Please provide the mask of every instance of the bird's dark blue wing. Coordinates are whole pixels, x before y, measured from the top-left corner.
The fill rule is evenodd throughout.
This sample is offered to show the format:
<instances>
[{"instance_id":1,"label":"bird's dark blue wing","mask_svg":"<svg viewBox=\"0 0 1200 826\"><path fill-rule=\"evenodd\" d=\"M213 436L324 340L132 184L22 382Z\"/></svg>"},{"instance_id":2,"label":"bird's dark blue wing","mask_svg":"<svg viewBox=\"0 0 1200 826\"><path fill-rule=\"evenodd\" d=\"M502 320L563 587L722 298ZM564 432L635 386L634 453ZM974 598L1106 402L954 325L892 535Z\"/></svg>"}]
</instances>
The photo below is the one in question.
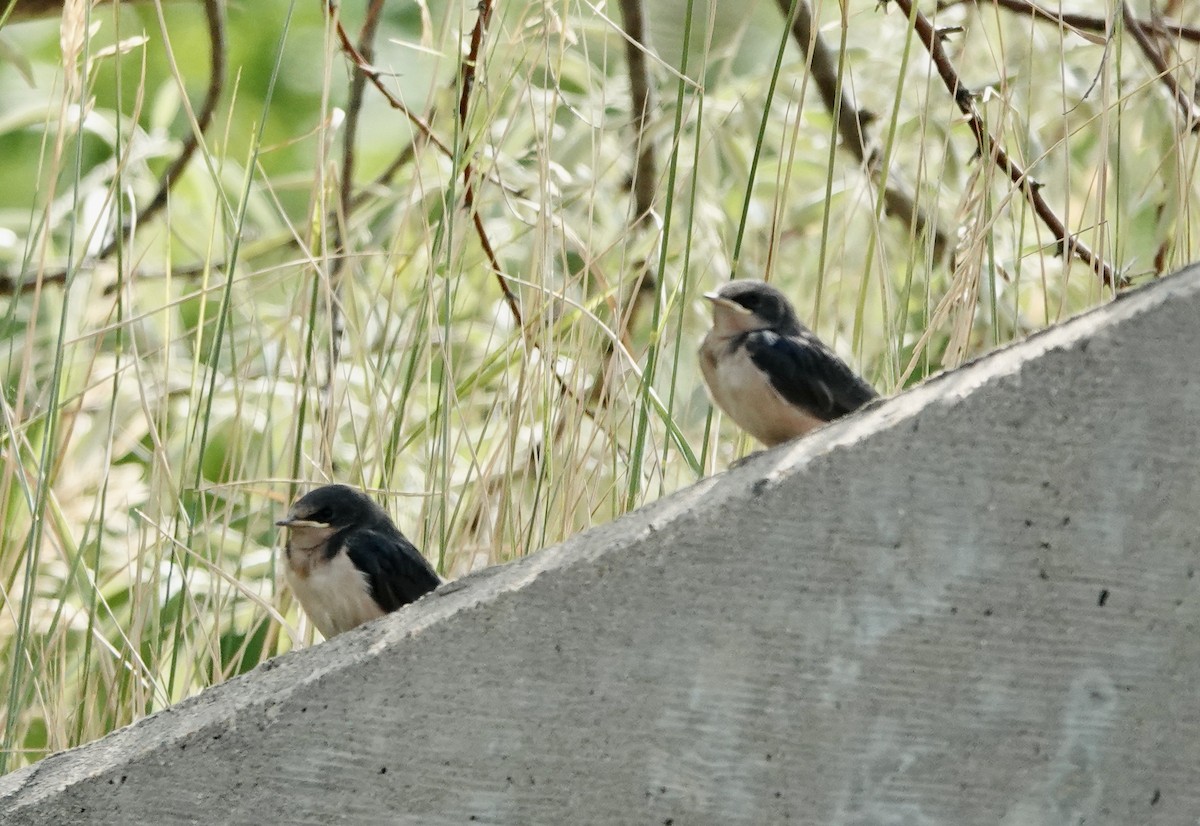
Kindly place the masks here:
<instances>
[{"instance_id":1,"label":"bird's dark blue wing","mask_svg":"<svg viewBox=\"0 0 1200 826\"><path fill-rule=\"evenodd\" d=\"M361 528L349 533L345 539L347 554L356 567L366 575L374 599L384 611L390 612L417 599L440 584L439 577L418 550L398 531Z\"/></svg>"},{"instance_id":2,"label":"bird's dark blue wing","mask_svg":"<svg viewBox=\"0 0 1200 826\"><path fill-rule=\"evenodd\" d=\"M768 376L774 389L788 401L817 417L828 421L849 413L877 397L877 393L819 339L807 332L792 336L783 336L771 331L755 331L745 335L744 345L754 364Z\"/></svg>"}]
</instances>

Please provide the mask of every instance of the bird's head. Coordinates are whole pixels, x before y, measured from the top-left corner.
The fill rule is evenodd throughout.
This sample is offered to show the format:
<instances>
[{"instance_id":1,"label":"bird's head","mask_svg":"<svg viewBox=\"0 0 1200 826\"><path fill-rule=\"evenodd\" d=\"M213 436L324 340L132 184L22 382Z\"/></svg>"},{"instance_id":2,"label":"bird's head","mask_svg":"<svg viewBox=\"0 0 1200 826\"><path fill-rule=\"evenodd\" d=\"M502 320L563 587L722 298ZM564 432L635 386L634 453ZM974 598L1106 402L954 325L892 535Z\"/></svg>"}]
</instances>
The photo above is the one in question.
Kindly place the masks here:
<instances>
[{"instance_id":1,"label":"bird's head","mask_svg":"<svg viewBox=\"0 0 1200 826\"><path fill-rule=\"evenodd\" d=\"M345 485L327 485L312 490L294 503L285 518L276 522L276 526L289 528L291 544L299 548L312 548L321 545L338 532L346 528L372 524L382 519L386 520L386 515L376 503L363 493Z\"/></svg>"},{"instance_id":2,"label":"bird's head","mask_svg":"<svg viewBox=\"0 0 1200 826\"><path fill-rule=\"evenodd\" d=\"M764 282L752 280L732 280L715 292L705 293L704 297L713 303L713 328L719 332L728 335L769 329L782 335L797 335L804 329L786 297L776 288Z\"/></svg>"}]
</instances>

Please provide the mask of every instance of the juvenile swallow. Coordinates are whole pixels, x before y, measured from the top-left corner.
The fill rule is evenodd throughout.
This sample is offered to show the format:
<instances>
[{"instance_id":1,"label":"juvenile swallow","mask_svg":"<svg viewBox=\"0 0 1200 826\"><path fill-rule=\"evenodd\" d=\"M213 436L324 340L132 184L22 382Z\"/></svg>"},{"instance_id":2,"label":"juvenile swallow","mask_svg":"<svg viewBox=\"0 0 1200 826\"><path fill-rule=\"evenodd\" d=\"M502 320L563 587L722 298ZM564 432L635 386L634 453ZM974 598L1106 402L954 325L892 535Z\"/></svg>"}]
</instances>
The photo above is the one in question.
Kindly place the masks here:
<instances>
[{"instance_id":1,"label":"juvenile swallow","mask_svg":"<svg viewBox=\"0 0 1200 826\"><path fill-rule=\"evenodd\" d=\"M416 548L393 523L384 510L365 494L348 486L335 484L315 488L294 503L286 517L274 524L288 529L286 578L309 618L327 639L408 604L440 585L442 580Z\"/></svg>"},{"instance_id":2,"label":"juvenile swallow","mask_svg":"<svg viewBox=\"0 0 1200 826\"><path fill-rule=\"evenodd\" d=\"M704 297L713 303L713 324L699 350L702 373L713 402L746 431L770 448L853 411L879 396L876 392L799 320L789 301L779 290L761 281L733 280Z\"/></svg>"}]
</instances>

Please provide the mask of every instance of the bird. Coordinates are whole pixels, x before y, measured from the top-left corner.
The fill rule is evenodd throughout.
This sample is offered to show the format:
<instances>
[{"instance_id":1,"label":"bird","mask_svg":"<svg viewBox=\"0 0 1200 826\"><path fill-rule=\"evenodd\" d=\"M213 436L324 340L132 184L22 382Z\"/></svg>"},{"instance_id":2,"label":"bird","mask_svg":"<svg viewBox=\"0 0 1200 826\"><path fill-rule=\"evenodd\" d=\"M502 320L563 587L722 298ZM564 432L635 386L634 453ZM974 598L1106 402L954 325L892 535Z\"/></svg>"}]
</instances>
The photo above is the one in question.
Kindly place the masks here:
<instances>
[{"instance_id":1,"label":"bird","mask_svg":"<svg viewBox=\"0 0 1200 826\"><path fill-rule=\"evenodd\" d=\"M438 587L443 581L414 545L405 537L382 508L363 492L339 483L314 488L294 503L285 517L274 524L287 530L286 553L286 578L308 617L327 639L400 608Z\"/></svg>"},{"instance_id":2,"label":"bird","mask_svg":"<svg viewBox=\"0 0 1200 826\"><path fill-rule=\"evenodd\" d=\"M713 402L747 432L767 447L776 446L854 411L878 397L878 393L799 320L789 300L777 288L757 280L733 280L703 296L713 304L713 322L699 349L702 374Z\"/></svg>"}]
</instances>

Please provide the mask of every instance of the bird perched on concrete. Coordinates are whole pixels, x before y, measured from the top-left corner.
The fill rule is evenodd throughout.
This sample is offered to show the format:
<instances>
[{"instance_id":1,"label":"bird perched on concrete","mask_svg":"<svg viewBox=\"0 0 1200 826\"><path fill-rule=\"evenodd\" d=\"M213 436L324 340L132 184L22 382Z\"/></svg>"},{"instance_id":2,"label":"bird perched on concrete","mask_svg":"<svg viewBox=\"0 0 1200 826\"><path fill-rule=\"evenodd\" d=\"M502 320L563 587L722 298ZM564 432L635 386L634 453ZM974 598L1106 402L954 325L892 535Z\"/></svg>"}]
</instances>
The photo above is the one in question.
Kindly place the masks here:
<instances>
[{"instance_id":1,"label":"bird perched on concrete","mask_svg":"<svg viewBox=\"0 0 1200 826\"><path fill-rule=\"evenodd\" d=\"M363 493L347 486L334 484L316 488L295 502L286 517L275 524L288 529L286 578L309 618L327 639L409 604L442 583L434 569L395 525L381 507Z\"/></svg>"},{"instance_id":2,"label":"bird perched on concrete","mask_svg":"<svg viewBox=\"0 0 1200 826\"><path fill-rule=\"evenodd\" d=\"M779 290L761 281L735 280L704 296L713 303L713 324L699 350L702 373L714 403L746 431L770 448L855 410L879 395L798 319L789 301Z\"/></svg>"}]
</instances>

